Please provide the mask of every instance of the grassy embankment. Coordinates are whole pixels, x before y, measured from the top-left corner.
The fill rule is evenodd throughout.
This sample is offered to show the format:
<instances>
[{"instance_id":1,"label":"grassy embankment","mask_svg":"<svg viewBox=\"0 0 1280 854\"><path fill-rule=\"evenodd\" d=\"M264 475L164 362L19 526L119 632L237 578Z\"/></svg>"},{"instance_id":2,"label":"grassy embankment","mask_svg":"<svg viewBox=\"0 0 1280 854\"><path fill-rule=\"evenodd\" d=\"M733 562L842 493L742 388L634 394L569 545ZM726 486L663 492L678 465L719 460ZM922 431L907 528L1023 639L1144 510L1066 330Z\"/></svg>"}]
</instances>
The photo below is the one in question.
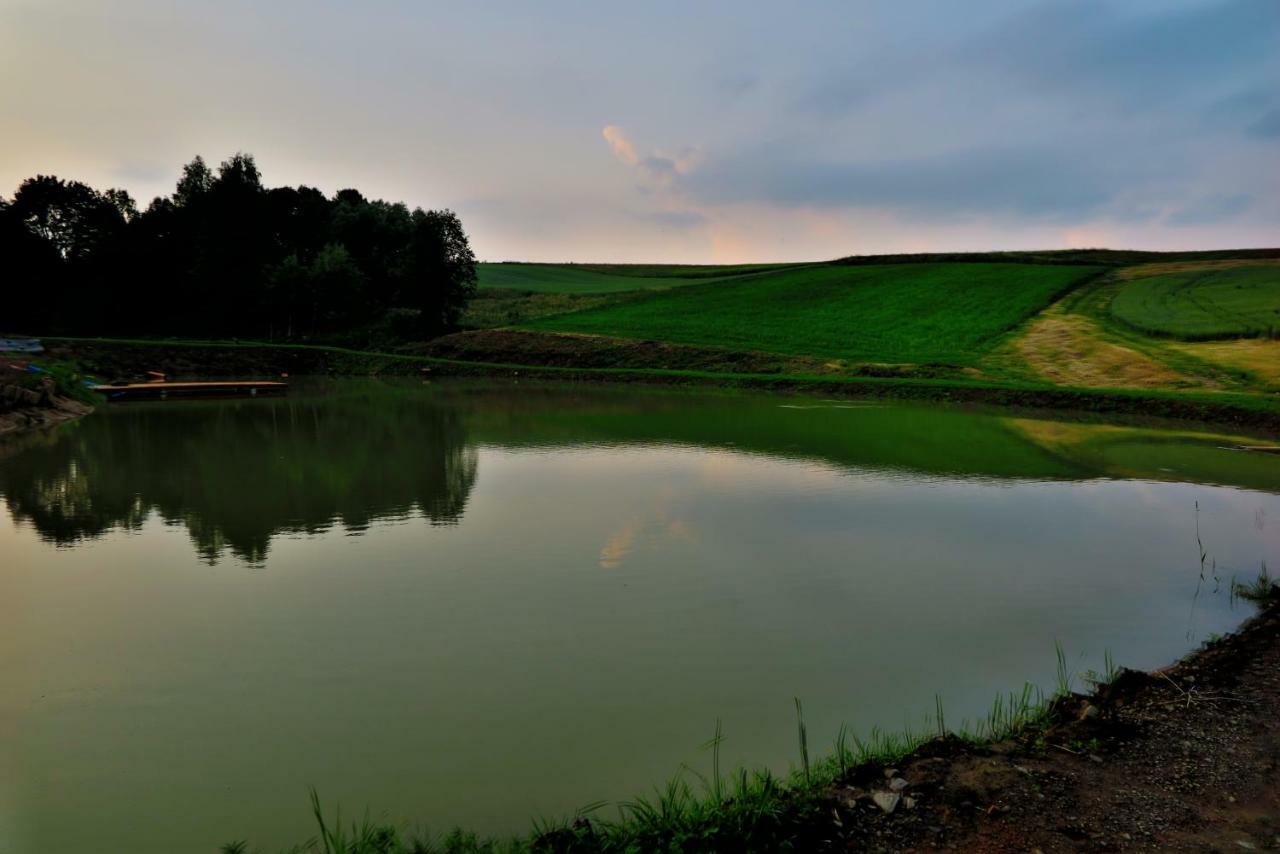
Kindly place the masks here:
<instances>
[{"instance_id":1,"label":"grassy embankment","mask_svg":"<svg viewBox=\"0 0 1280 854\"><path fill-rule=\"evenodd\" d=\"M1076 388L1267 395L1280 389L1280 342L1272 340L1280 314L1280 250L1165 253L1081 250L1068 252L866 257L734 276L712 267L701 282L683 279L680 289L618 291L618 282L634 278L626 267L592 267L593 274L614 280L610 293L572 293L573 303L522 310L518 265L508 272L507 319L472 317L476 327L504 326L503 334L481 330L441 342L446 353L471 360L501 357L524 363L576 364L613 366L680 367L692 362L718 373L738 373L734 364L749 364L767 374L841 376L886 373L885 363L893 363L892 375ZM543 290L555 283L552 267L542 266L536 275ZM779 357L760 370L762 355Z\"/></svg>"}]
</instances>

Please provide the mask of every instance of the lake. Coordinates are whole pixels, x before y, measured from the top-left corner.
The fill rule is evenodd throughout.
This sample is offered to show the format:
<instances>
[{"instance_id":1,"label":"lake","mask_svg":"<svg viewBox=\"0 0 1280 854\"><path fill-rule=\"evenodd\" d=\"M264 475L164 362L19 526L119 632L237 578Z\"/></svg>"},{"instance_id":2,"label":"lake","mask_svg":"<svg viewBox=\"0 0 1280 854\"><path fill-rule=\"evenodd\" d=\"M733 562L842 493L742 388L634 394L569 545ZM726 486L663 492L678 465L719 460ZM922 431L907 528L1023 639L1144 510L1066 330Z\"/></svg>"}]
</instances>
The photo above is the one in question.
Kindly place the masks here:
<instances>
[{"instance_id":1,"label":"lake","mask_svg":"<svg viewBox=\"0 0 1280 854\"><path fill-rule=\"evenodd\" d=\"M626 800L669 778L683 764L708 773L706 742L723 721L722 763L784 770L797 761L794 697L803 701L812 750L825 753L843 722L855 732L925 728L940 696L949 724L982 716L995 696L1031 682L1052 688L1058 643L1074 669L1161 666L1250 615L1229 586L1280 564L1280 456L1239 449L1252 441L1209 432L1079 423L983 411L752 394L514 383L346 381L298 383L288 398L108 406L83 421L0 448L0 851L215 852L219 844L245 836L268 852L311 836L307 786L344 812L444 831L457 823L491 833L525 832L533 816L563 816L594 800Z\"/></svg>"}]
</instances>

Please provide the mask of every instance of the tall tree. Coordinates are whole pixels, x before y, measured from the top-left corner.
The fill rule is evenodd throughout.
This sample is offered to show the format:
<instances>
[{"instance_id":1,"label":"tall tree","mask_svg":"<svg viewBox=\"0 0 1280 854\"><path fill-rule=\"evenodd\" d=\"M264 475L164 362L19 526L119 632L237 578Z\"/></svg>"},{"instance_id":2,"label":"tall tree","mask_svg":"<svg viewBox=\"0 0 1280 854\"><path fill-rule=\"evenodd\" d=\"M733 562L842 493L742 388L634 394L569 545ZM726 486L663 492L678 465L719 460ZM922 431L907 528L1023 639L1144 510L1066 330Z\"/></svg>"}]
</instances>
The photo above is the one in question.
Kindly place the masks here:
<instances>
[{"instance_id":1,"label":"tall tree","mask_svg":"<svg viewBox=\"0 0 1280 854\"><path fill-rule=\"evenodd\" d=\"M451 210L423 211L417 208L412 215L413 228L406 254L406 289L402 297L409 306L419 308L421 332L427 338L455 329L468 302L475 293L477 280L475 258L460 220Z\"/></svg>"},{"instance_id":2,"label":"tall tree","mask_svg":"<svg viewBox=\"0 0 1280 854\"><path fill-rule=\"evenodd\" d=\"M411 211L403 204L369 199L355 189L343 189L330 198L310 186L267 189L252 155L237 153L212 170L199 155L185 165L171 197L156 198L142 212L127 191L112 189L100 193L82 183L41 175L22 183L12 201L0 199L0 247L11 281L32 298L18 313L11 298L8 315L34 331L71 330L104 333L265 337L382 334L392 318L417 318L417 334L433 335L454 329L476 285L475 262L460 220L450 211ZM396 320L395 329L407 331L410 325Z\"/></svg>"}]
</instances>

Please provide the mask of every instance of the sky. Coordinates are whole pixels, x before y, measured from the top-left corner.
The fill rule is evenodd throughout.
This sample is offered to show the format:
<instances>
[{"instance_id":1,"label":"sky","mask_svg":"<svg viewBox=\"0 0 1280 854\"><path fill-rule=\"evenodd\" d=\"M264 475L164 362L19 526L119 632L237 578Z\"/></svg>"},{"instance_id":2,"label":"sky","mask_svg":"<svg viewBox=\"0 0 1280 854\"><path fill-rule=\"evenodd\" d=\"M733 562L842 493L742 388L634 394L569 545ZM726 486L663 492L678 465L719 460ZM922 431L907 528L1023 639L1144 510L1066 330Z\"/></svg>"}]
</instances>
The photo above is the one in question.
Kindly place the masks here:
<instances>
[{"instance_id":1,"label":"sky","mask_svg":"<svg viewBox=\"0 0 1280 854\"><path fill-rule=\"evenodd\" d=\"M603 2L433 2L406 0L0 0L0 193L10 196L24 178L41 173L127 189L143 203L171 192L182 165L198 153L214 164L239 151L253 153L268 185L309 185L458 212L481 260L725 263L819 259L868 253L1082 247L1181 249L1280 246L1280 0L923 0Z\"/></svg>"}]
</instances>

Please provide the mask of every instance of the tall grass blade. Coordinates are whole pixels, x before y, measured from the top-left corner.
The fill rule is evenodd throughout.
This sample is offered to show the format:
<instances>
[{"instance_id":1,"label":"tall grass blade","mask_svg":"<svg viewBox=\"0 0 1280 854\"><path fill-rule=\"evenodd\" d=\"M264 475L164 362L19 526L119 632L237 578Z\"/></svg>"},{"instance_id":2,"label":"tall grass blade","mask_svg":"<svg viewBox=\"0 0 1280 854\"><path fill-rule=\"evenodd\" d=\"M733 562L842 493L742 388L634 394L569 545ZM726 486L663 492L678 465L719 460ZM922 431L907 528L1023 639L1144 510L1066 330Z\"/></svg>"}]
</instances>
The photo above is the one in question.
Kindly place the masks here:
<instances>
[{"instance_id":1,"label":"tall grass blade","mask_svg":"<svg viewBox=\"0 0 1280 854\"><path fill-rule=\"evenodd\" d=\"M797 716L798 737L804 777L806 784L811 782L810 762L807 741L807 730L804 722L801 702L798 697L793 697Z\"/></svg>"}]
</instances>

